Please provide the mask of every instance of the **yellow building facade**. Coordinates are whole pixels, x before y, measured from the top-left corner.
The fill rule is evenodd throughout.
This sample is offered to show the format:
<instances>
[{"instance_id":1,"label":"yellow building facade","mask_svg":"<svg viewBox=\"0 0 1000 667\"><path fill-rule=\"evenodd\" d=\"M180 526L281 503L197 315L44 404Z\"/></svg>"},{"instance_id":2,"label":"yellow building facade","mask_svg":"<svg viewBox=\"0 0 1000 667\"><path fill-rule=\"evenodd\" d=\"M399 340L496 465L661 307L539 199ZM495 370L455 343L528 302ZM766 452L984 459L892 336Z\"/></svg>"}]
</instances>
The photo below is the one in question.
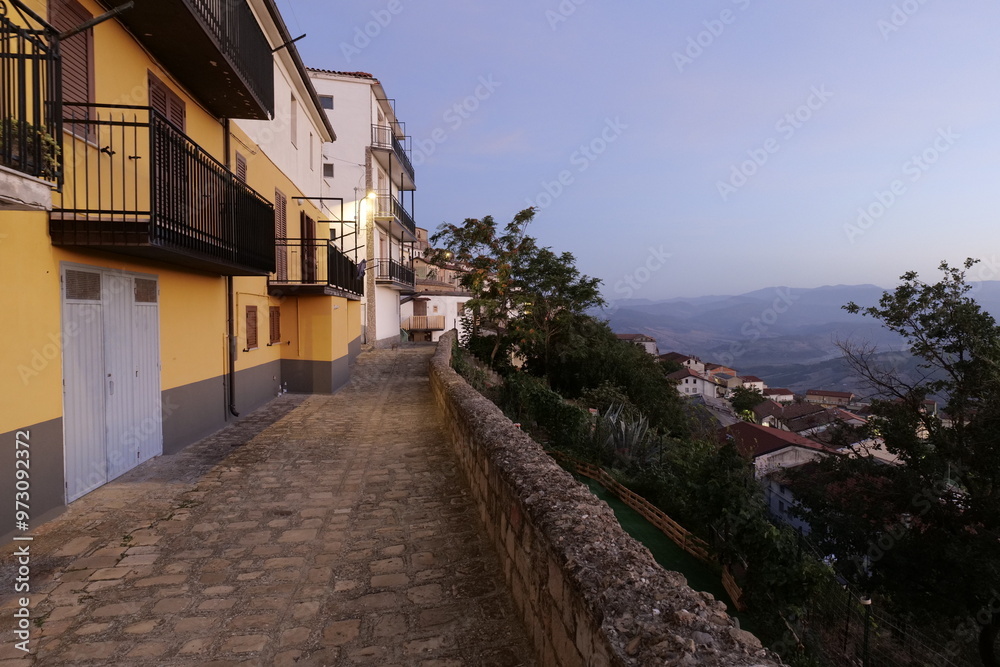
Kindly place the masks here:
<instances>
[{"instance_id":1,"label":"yellow building facade","mask_svg":"<svg viewBox=\"0 0 1000 667\"><path fill-rule=\"evenodd\" d=\"M89 0L19 0L0 22L6 43L29 66L21 71L4 69L5 98L18 100L0 109L0 263L6 270L0 292L0 308L5 315L0 341L4 383L0 383L0 498L15 498L18 440L30 444L29 522L35 526L81 496L155 456L177 452L283 392L333 392L348 380L350 364L360 350L361 282L356 263L331 232L337 225L319 200L321 146L336 139L272 0L211 3L193 0L147 2L88 26L118 3ZM16 534L13 502L0 511L2 542Z\"/></svg>"}]
</instances>

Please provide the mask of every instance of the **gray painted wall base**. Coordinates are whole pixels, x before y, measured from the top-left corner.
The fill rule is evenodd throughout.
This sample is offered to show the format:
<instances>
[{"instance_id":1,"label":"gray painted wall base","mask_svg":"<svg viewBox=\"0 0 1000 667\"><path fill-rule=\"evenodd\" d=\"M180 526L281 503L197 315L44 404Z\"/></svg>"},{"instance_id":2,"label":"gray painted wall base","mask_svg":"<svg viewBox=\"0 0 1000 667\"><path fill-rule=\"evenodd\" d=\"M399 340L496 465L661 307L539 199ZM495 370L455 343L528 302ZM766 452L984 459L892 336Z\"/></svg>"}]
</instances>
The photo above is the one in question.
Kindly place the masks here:
<instances>
[{"instance_id":1,"label":"gray painted wall base","mask_svg":"<svg viewBox=\"0 0 1000 667\"><path fill-rule=\"evenodd\" d=\"M0 435L0 500L0 526L5 531L0 538L0 544L7 543L16 535L23 532L14 530L16 506L16 440L27 442L29 483L28 511L30 530L35 529L43 522L65 510L65 496L62 419L58 418L35 424L27 424L22 428ZM27 431L28 438L17 438L18 431Z\"/></svg>"},{"instance_id":2,"label":"gray painted wall base","mask_svg":"<svg viewBox=\"0 0 1000 667\"><path fill-rule=\"evenodd\" d=\"M350 359L345 357L332 362L327 362L300 360L283 360L281 370L284 385L290 393L304 393L327 394L334 393L350 380Z\"/></svg>"}]
</instances>

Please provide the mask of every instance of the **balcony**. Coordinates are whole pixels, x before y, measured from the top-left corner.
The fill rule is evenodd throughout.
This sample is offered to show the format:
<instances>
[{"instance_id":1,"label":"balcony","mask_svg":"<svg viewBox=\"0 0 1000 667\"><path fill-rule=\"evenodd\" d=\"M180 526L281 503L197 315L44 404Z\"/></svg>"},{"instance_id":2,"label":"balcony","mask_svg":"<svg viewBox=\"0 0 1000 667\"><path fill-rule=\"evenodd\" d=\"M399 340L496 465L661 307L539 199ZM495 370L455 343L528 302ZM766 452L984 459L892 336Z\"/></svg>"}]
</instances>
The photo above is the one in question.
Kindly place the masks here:
<instances>
[{"instance_id":1,"label":"balcony","mask_svg":"<svg viewBox=\"0 0 1000 667\"><path fill-rule=\"evenodd\" d=\"M412 290L414 286L414 274L413 270L402 263L394 259L383 258L376 260L376 282L382 284L390 286L395 289L408 290Z\"/></svg>"},{"instance_id":2,"label":"balcony","mask_svg":"<svg viewBox=\"0 0 1000 667\"><path fill-rule=\"evenodd\" d=\"M337 296L356 299L363 295L363 278L359 273L358 266L328 240L278 239L275 244L276 258L276 269L269 279L269 296L295 296L304 295Z\"/></svg>"},{"instance_id":3,"label":"balcony","mask_svg":"<svg viewBox=\"0 0 1000 667\"><path fill-rule=\"evenodd\" d=\"M0 160L0 202L0 208L7 210L44 210L51 207L51 187L36 178L58 185L61 174L61 139L58 81L60 75L55 33L37 16L24 8L18 15L27 25L19 25L12 20L14 13L0 18Z\"/></svg>"},{"instance_id":4,"label":"balcony","mask_svg":"<svg viewBox=\"0 0 1000 667\"><path fill-rule=\"evenodd\" d=\"M397 237L404 232L410 236L411 241L416 241L416 226L412 217L392 194L380 193L375 198L374 209L375 221L387 224L393 236Z\"/></svg>"},{"instance_id":5,"label":"balcony","mask_svg":"<svg viewBox=\"0 0 1000 667\"><path fill-rule=\"evenodd\" d=\"M371 128L372 132L372 148L376 158L394 181L399 178L399 190L415 190L415 179L414 170L409 156L409 152L399 140L391 126L374 124ZM403 137L405 141L409 137Z\"/></svg>"},{"instance_id":6,"label":"balcony","mask_svg":"<svg viewBox=\"0 0 1000 667\"><path fill-rule=\"evenodd\" d=\"M405 319L401 326L404 331L443 331L445 327L445 318L443 315L421 316L414 315Z\"/></svg>"},{"instance_id":7,"label":"balcony","mask_svg":"<svg viewBox=\"0 0 1000 667\"><path fill-rule=\"evenodd\" d=\"M275 271L273 206L152 108L115 105L65 104L64 184L61 199L50 215L50 233L53 245L97 249L155 259L219 275L267 275Z\"/></svg>"},{"instance_id":8,"label":"balcony","mask_svg":"<svg viewBox=\"0 0 1000 667\"><path fill-rule=\"evenodd\" d=\"M274 110L273 60L270 45L246 0L156 0L136 2L134 7L117 17L132 33L164 66L166 70L189 90L217 117L241 118L265 120L273 116ZM109 9L118 4L120 0L100 0Z\"/></svg>"}]
</instances>

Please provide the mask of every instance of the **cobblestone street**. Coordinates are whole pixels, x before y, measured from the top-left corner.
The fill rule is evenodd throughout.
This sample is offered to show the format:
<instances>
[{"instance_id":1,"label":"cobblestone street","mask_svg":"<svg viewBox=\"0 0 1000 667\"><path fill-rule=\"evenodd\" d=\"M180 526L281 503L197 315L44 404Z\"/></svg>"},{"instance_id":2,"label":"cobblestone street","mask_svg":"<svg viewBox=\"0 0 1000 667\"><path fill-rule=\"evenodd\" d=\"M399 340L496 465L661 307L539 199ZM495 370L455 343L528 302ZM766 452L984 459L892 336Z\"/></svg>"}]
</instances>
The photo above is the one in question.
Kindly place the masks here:
<instances>
[{"instance_id":1,"label":"cobblestone street","mask_svg":"<svg viewBox=\"0 0 1000 667\"><path fill-rule=\"evenodd\" d=\"M73 503L63 515L31 532L31 656L14 647L14 545L0 546L0 665L394 665L503 667L534 664L530 647L512 607L496 558L479 532L479 521L443 431L429 391L427 366L433 346L401 346L398 350L368 351L359 356L351 384L334 396L282 396L224 430L173 456L161 456Z\"/></svg>"}]
</instances>

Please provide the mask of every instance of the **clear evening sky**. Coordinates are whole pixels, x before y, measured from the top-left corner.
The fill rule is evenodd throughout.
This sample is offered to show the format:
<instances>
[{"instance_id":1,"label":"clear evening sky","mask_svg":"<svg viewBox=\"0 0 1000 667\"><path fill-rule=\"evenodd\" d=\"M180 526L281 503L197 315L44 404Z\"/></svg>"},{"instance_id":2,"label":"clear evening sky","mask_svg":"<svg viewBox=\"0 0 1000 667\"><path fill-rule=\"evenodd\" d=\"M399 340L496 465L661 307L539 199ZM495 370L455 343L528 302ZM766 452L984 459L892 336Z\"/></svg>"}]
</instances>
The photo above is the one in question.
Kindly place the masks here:
<instances>
[{"instance_id":1,"label":"clear evening sky","mask_svg":"<svg viewBox=\"0 0 1000 667\"><path fill-rule=\"evenodd\" d=\"M390 0L333 3L328 0L278 0L292 35L309 67L370 72L381 81L413 141L418 187L414 217L423 228L491 214L503 222L532 203L539 211L529 232L557 251L572 251L582 272L602 278L606 298L659 298L740 293L771 285L876 284L889 288L910 268L932 279L942 258L956 264L969 255L993 261L973 276L1000 280L1000 39L1000 4L990 0L657 1L559 0L493 2Z\"/></svg>"}]
</instances>

